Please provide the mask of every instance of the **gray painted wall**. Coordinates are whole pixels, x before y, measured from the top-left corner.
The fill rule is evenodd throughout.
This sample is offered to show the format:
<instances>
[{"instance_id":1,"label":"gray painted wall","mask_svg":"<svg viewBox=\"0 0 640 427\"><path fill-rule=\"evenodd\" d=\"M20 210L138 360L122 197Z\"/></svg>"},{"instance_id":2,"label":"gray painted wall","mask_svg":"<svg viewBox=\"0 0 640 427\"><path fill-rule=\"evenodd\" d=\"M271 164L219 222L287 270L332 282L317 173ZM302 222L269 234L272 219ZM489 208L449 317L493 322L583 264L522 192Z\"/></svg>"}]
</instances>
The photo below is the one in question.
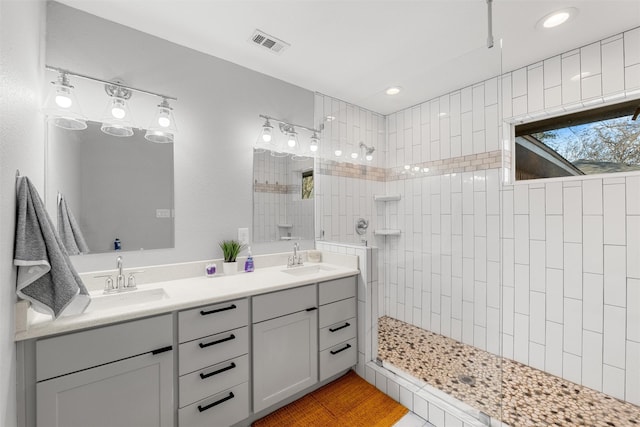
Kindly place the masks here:
<instances>
[{"instance_id":1,"label":"gray painted wall","mask_svg":"<svg viewBox=\"0 0 640 427\"><path fill-rule=\"evenodd\" d=\"M252 146L257 137L261 122L257 115L266 114L313 127L313 92L224 61L56 3L49 3L47 10L47 64L108 80L119 77L129 85L174 96L180 100L174 104L179 133L174 143L175 173L175 249L124 253L125 267L216 258L222 255L216 243L222 239L235 238L239 227L252 227ZM75 80L71 83L77 88L83 109L90 119L99 120L108 100L99 85ZM97 254L74 257L74 263L81 272L115 267L115 254ZM154 104L158 100L140 95L133 98L131 106L137 126L146 127L152 118ZM291 249L289 243L278 245L252 245L254 253ZM48 73L47 78L53 79L56 75Z\"/></svg>"},{"instance_id":2,"label":"gray painted wall","mask_svg":"<svg viewBox=\"0 0 640 427\"><path fill-rule=\"evenodd\" d=\"M42 116L39 112L42 94L45 11L44 2L37 1L23 2L1 1L0 6L0 80L2 84L2 95L0 99L0 281L0 369L0 426L11 427L17 425L16 404L16 368L15 347L13 342L14 328L14 313L16 269L12 266L15 228L15 172L18 168L22 174L30 178L39 191L43 192L44 172L44 129Z\"/></svg>"}]
</instances>

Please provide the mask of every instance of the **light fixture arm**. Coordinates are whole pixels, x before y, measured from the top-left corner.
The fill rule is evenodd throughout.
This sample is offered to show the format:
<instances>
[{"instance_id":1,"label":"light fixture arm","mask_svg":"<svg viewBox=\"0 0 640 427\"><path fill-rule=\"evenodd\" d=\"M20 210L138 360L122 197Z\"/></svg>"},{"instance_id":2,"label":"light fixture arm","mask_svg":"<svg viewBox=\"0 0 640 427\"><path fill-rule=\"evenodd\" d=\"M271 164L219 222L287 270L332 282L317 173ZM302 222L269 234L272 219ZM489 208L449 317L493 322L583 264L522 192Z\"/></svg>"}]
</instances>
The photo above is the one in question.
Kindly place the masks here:
<instances>
[{"instance_id":1,"label":"light fixture arm","mask_svg":"<svg viewBox=\"0 0 640 427\"><path fill-rule=\"evenodd\" d=\"M487 48L492 48L494 45L493 31L492 20L492 6L493 0L486 0L487 6L487 13L488 27Z\"/></svg>"},{"instance_id":2,"label":"light fixture arm","mask_svg":"<svg viewBox=\"0 0 640 427\"><path fill-rule=\"evenodd\" d=\"M279 123L280 129L283 133L287 133L295 130L295 128L301 128L313 133L317 134L322 132L325 125L321 124L319 129L316 129L301 125L287 122L287 121L269 116L260 114L259 117L270 121Z\"/></svg>"},{"instance_id":3,"label":"light fixture arm","mask_svg":"<svg viewBox=\"0 0 640 427\"><path fill-rule=\"evenodd\" d=\"M70 75L85 79L103 83L110 86L114 86L121 89L138 92L170 100L178 101L176 97L166 95L129 86L122 84L118 82L109 81L101 79L78 73L57 67L46 65L45 67L47 70L54 71L68 75Z\"/></svg>"}]
</instances>

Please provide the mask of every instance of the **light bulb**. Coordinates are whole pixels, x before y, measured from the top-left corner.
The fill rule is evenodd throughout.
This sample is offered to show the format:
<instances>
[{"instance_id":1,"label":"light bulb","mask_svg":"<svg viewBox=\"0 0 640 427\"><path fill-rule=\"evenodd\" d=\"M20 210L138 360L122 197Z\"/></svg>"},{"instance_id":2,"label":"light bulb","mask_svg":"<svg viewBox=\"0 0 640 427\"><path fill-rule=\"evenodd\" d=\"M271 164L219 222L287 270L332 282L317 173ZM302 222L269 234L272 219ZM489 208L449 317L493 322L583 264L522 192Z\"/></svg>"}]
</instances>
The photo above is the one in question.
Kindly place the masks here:
<instances>
[{"instance_id":1,"label":"light bulb","mask_svg":"<svg viewBox=\"0 0 640 427\"><path fill-rule=\"evenodd\" d=\"M416 171L417 173L420 169L420 167L416 166L414 168L415 173Z\"/></svg>"},{"instance_id":2,"label":"light bulb","mask_svg":"<svg viewBox=\"0 0 640 427\"><path fill-rule=\"evenodd\" d=\"M124 108L125 104L124 105L124 100L116 98L114 98L112 104L111 113L114 118L118 119L122 119L126 116L126 112Z\"/></svg>"},{"instance_id":3,"label":"light bulb","mask_svg":"<svg viewBox=\"0 0 640 427\"><path fill-rule=\"evenodd\" d=\"M356 152L352 152L351 154L351 158L353 159L357 159L358 157L358 153Z\"/></svg>"},{"instance_id":4,"label":"light bulb","mask_svg":"<svg viewBox=\"0 0 640 427\"><path fill-rule=\"evenodd\" d=\"M340 157L342 154L342 150L338 149L334 151L334 153L336 157Z\"/></svg>"},{"instance_id":5,"label":"light bulb","mask_svg":"<svg viewBox=\"0 0 640 427\"><path fill-rule=\"evenodd\" d=\"M410 165L404 165L404 169L406 170L410 170Z\"/></svg>"},{"instance_id":6,"label":"light bulb","mask_svg":"<svg viewBox=\"0 0 640 427\"><path fill-rule=\"evenodd\" d=\"M288 146L292 148L295 147L296 143L295 137L292 135L290 135L288 140L287 142Z\"/></svg>"},{"instance_id":7,"label":"light bulb","mask_svg":"<svg viewBox=\"0 0 640 427\"><path fill-rule=\"evenodd\" d=\"M371 154L367 154L365 158L366 158L367 161L372 161L373 159L373 155Z\"/></svg>"},{"instance_id":8,"label":"light bulb","mask_svg":"<svg viewBox=\"0 0 640 427\"><path fill-rule=\"evenodd\" d=\"M171 125L171 121L169 115L169 110L161 108L161 111L158 117L158 123L160 126L165 128L170 126Z\"/></svg>"},{"instance_id":9,"label":"light bulb","mask_svg":"<svg viewBox=\"0 0 640 427\"><path fill-rule=\"evenodd\" d=\"M310 151L315 152L318 150L318 145L317 140L313 140L312 138L310 145Z\"/></svg>"},{"instance_id":10,"label":"light bulb","mask_svg":"<svg viewBox=\"0 0 640 427\"><path fill-rule=\"evenodd\" d=\"M71 98L66 95L62 94L58 94L55 98L55 101L58 106L62 108L67 108L71 107L72 103L72 102Z\"/></svg>"},{"instance_id":11,"label":"light bulb","mask_svg":"<svg viewBox=\"0 0 640 427\"><path fill-rule=\"evenodd\" d=\"M271 128L269 127L264 127L263 129L262 138L264 142L270 142L272 139Z\"/></svg>"},{"instance_id":12,"label":"light bulb","mask_svg":"<svg viewBox=\"0 0 640 427\"><path fill-rule=\"evenodd\" d=\"M114 106L111 111L112 115L117 119L121 119L125 117L126 113L125 112L121 107L115 106Z\"/></svg>"},{"instance_id":13,"label":"light bulb","mask_svg":"<svg viewBox=\"0 0 640 427\"><path fill-rule=\"evenodd\" d=\"M386 94L391 96L396 95L401 92L401 88L397 86L393 86L388 88L387 88L385 92Z\"/></svg>"},{"instance_id":14,"label":"light bulb","mask_svg":"<svg viewBox=\"0 0 640 427\"><path fill-rule=\"evenodd\" d=\"M429 171L429 168L423 168L423 172L426 173L430 172Z\"/></svg>"}]
</instances>

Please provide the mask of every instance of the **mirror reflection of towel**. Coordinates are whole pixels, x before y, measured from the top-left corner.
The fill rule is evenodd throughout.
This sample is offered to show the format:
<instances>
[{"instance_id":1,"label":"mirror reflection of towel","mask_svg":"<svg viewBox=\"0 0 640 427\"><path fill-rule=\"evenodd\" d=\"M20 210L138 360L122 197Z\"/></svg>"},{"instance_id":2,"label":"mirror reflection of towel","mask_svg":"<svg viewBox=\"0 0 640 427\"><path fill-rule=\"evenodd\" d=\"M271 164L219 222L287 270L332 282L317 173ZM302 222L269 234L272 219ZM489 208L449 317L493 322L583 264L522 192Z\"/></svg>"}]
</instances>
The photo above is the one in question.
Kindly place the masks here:
<instances>
[{"instance_id":1,"label":"mirror reflection of towel","mask_svg":"<svg viewBox=\"0 0 640 427\"><path fill-rule=\"evenodd\" d=\"M90 303L90 296L80 277L72 265L61 240L55 231L53 224L36 189L27 177L19 177L17 184L17 206L14 263L18 267L17 284L17 295L31 303L35 311L52 315L55 319L61 314L78 314L83 312Z\"/></svg>"},{"instance_id":2,"label":"mirror reflection of towel","mask_svg":"<svg viewBox=\"0 0 640 427\"><path fill-rule=\"evenodd\" d=\"M57 220L58 224L58 233L67 251L68 255L72 255L85 254L89 252L89 249L84 238L79 225L75 218L64 197L59 194L58 197Z\"/></svg>"}]
</instances>

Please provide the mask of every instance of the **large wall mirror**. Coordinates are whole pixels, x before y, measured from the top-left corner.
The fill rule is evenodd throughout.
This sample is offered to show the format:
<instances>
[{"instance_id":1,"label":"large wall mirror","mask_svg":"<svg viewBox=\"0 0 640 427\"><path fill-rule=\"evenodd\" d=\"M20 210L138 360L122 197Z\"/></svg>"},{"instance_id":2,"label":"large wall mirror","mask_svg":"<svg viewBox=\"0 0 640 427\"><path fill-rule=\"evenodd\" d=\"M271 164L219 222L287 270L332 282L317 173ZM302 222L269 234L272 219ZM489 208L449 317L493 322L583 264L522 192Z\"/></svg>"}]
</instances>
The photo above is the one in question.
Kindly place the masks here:
<instances>
[{"instance_id":1,"label":"large wall mirror","mask_svg":"<svg viewBox=\"0 0 640 427\"><path fill-rule=\"evenodd\" d=\"M80 131L66 130L50 124L48 128L45 170L46 182L46 205L50 216L61 233L61 216L68 226L69 217L75 218L75 226L65 229L66 233L79 233L76 239L82 238L87 247L79 253L101 253L114 251L118 245L122 251L174 248L174 183L173 144L155 144L144 139L144 130L135 129L132 137L114 137L100 131L101 123L87 122L88 128ZM73 255L79 252L69 251Z\"/></svg>"},{"instance_id":2,"label":"large wall mirror","mask_svg":"<svg viewBox=\"0 0 640 427\"><path fill-rule=\"evenodd\" d=\"M254 150L253 175L254 180L253 207L253 242L267 242L293 240L314 240L314 163L313 158L287 155L261 149Z\"/></svg>"}]
</instances>

